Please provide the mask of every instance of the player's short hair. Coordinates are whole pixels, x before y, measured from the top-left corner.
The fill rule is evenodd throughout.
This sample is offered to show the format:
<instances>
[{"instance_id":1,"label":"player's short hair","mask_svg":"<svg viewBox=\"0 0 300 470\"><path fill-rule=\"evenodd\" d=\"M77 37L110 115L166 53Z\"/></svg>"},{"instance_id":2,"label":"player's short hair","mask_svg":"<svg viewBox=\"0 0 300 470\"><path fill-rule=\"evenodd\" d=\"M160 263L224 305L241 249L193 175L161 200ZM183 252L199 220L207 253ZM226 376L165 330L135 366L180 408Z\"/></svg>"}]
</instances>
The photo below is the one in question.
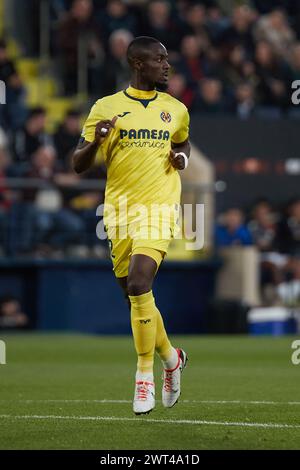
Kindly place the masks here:
<instances>
[{"instance_id":1,"label":"player's short hair","mask_svg":"<svg viewBox=\"0 0 300 470\"><path fill-rule=\"evenodd\" d=\"M139 36L132 40L128 47L127 52L127 59L129 64L132 65L135 58L142 58L145 52L154 44L160 44L159 40L155 38L146 36Z\"/></svg>"}]
</instances>

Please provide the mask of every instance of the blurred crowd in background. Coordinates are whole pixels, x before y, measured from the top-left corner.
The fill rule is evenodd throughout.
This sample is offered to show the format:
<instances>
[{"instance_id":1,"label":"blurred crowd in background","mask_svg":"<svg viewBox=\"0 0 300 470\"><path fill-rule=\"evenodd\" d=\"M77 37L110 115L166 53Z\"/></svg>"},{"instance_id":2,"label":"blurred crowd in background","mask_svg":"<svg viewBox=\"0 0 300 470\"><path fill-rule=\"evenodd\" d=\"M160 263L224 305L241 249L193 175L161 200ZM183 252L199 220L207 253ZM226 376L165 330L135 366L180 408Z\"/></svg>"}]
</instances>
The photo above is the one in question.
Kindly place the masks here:
<instances>
[{"instance_id":1,"label":"blurred crowd in background","mask_svg":"<svg viewBox=\"0 0 300 470\"><path fill-rule=\"evenodd\" d=\"M149 35L157 38L167 47L172 68L169 92L187 105L191 113L239 115L242 119L252 115L266 115L274 118L284 115L293 116L298 114L291 102L291 82L300 78L300 3L296 0L276 0L272 1L250 0L245 2L218 0L195 1L191 0L155 0L151 1L135 0L50 0L49 5L51 17L50 38L50 54L54 65L52 69L60 83L62 96L75 94L78 86L78 46L80 38L84 37L87 47L88 89L91 100L113 93L127 86L130 74L126 58L127 46L136 35ZM17 11L11 32L20 44L24 55L33 57L39 55L40 41L40 0L28 0L24 2L14 0L10 3ZM16 105L22 101L23 86L14 67L6 52L4 40L0 42L0 79L7 81L10 101ZM18 126L24 120L26 111L18 109L17 117L12 110L11 125Z\"/></svg>"},{"instance_id":2,"label":"blurred crowd in background","mask_svg":"<svg viewBox=\"0 0 300 470\"><path fill-rule=\"evenodd\" d=\"M220 215L215 228L215 241L216 249L235 246L256 246L260 254L261 282L261 291L262 301L268 305L278 301L291 305L299 305L300 293L300 198L293 198L282 209L276 208L266 199L257 200L247 213L238 207L233 207L227 210L224 214Z\"/></svg>"},{"instance_id":3,"label":"blurred crowd in background","mask_svg":"<svg viewBox=\"0 0 300 470\"><path fill-rule=\"evenodd\" d=\"M168 92L186 104L191 114L236 116L242 119L258 116L274 119L282 117L293 119L300 117L299 110L291 103L291 83L300 78L300 2L296 0L252 0L241 2L230 0L155 0L151 1L135 0L50 0L50 46L51 72L57 81L60 96L75 96L78 89L78 50L80 38L84 37L88 52L85 58L88 71L88 84L89 100L85 109L79 108L69 109L63 121L51 132L47 125L47 111L42 105L31 109L26 105L26 83L20 78L15 60L10 56L5 35L0 41L0 79L7 84L7 105L0 107L0 255L45 256L60 257L69 254L104 256L107 248L96 239L95 228L98 220L95 214L96 207L103 201L103 191L87 186L80 193L75 188L79 182L105 178L105 169L101 164L83 176L75 175L70 166L70 156L79 139L84 115L94 100L128 87L130 73L126 59L127 46L136 35L154 36L167 47L172 67ZM290 277L300 281L300 200L290 201L287 207L273 208L269 201L257 202L246 214L241 208L232 208L223 215L216 225L215 238L216 247L235 245L256 245L262 254L263 282L281 285ZM10 1L14 19L9 31L18 43L24 57L38 57L40 45L40 0ZM27 178L45 183L42 190L36 184L21 191L7 183L13 179Z\"/></svg>"},{"instance_id":4,"label":"blurred crowd in background","mask_svg":"<svg viewBox=\"0 0 300 470\"><path fill-rule=\"evenodd\" d=\"M81 133L81 113L76 110L69 110L64 120L54 133L47 132L46 127L47 114L44 108L38 107L30 110L23 127L15 130L10 146L3 131L0 143L0 249L7 255L61 256L68 253L73 254L72 247L76 246L76 254L85 257L90 249L96 255L103 256L103 250L96 236L95 228L100 219L96 217L96 209L103 200L103 186L101 191L100 180L104 183L106 175L104 165L98 165L82 176L75 174L70 163L70 157L79 140ZM78 191L78 184L97 179L97 186ZM22 189L18 188L18 180L23 184ZM10 181L13 185L9 186Z\"/></svg>"}]
</instances>

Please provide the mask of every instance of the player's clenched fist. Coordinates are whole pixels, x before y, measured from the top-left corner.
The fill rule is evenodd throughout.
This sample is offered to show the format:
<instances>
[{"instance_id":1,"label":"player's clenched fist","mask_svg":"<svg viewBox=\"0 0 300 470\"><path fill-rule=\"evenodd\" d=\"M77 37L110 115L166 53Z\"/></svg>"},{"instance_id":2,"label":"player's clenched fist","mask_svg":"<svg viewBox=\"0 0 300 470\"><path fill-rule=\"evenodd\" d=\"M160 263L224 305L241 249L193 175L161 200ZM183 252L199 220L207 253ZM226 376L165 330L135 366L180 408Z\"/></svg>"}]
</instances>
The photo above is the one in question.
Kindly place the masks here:
<instances>
[{"instance_id":1,"label":"player's clenched fist","mask_svg":"<svg viewBox=\"0 0 300 470\"><path fill-rule=\"evenodd\" d=\"M99 145L101 145L104 140L115 126L116 121L118 117L116 116L111 120L103 120L98 122L96 126L95 133L95 142Z\"/></svg>"},{"instance_id":2,"label":"player's clenched fist","mask_svg":"<svg viewBox=\"0 0 300 470\"><path fill-rule=\"evenodd\" d=\"M178 153L177 153L173 150L171 150L169 155L169 159L171 163L171 164L175 169L182 170L186 168L186 160L183 155L182 152Z\"/></svg>"}]
</instances>

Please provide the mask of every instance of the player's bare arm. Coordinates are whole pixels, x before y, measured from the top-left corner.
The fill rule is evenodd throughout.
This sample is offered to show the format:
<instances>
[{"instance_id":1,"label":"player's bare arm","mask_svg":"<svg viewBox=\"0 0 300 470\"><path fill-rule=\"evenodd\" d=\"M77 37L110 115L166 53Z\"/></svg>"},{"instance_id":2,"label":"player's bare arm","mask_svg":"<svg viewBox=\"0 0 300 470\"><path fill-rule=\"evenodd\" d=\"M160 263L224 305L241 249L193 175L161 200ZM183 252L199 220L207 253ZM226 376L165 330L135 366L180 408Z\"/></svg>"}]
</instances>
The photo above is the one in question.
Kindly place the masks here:
<instances>
[{"instance_id":1,"label":"player's bare arm","mask_svg":"<svg viewBox=\"0 0 300 470\"><path fill-rule=\"evenodd\" d=\"M85 140L80 141L74 153L73 158L73 168L76 173L81 173L87 171L94 163L97 152L100 146L109 135L111 131L115 126L115 123L117 119L117 115L111 120L103 120L98 122L95 129L95 137L93 142L88 142Z\"/></svg>"},{"instance_id":2,"label":"player's bare arm","mask_svg":"<svg viewBox=\"0 0 300 470\"><path fill-rule=\"evenodd\" d=\"M172 143L172 148L170 152L169 158L171 163L173 167L179 170L182 170L186 168L186 164L184 156L181 153L185 154L188 159L190 155L190 144L188 140L187 140L183 142L178 144Z\"/></svg>"}]
</instances>

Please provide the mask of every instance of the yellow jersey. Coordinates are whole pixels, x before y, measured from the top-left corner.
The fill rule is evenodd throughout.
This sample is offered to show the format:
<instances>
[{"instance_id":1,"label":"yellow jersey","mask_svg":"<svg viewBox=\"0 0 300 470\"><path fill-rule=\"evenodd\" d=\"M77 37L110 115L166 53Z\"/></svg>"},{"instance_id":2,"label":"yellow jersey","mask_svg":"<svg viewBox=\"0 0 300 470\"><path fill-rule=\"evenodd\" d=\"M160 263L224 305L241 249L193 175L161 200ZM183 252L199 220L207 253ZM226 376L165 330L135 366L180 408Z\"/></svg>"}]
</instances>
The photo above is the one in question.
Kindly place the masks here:
<instances>
[{"instance_id":1,"label":"yellow jersey","mask_svg":"<svg viewBox=\"0 0 300 470\"><path fill-rule=\"evenodd\" d=\"M125 90L103 98L97 101L92 108L84 126L82 137L88 142L93 142L95 135L95 128L97 123L102 120L112 120L114 116L118 116L115 127L101 145L100 149L107 167L107 180L105 194L105 225L120 225L128 223L135 217L129 212L129 208L135 205L143 205L149 208L154 204L166 204L170 206L178 206L180 202L181 184L179 173L169 162L169 155L171 148L171 143L180 143L188 140L189 130L189 114L184 104L166 93L155 91L143 91L130 87ZM127 221L116 217L120 201L126 201L127 209ZM111 208L115 206L115 213Z\"/></svg>"}]
</instances>

